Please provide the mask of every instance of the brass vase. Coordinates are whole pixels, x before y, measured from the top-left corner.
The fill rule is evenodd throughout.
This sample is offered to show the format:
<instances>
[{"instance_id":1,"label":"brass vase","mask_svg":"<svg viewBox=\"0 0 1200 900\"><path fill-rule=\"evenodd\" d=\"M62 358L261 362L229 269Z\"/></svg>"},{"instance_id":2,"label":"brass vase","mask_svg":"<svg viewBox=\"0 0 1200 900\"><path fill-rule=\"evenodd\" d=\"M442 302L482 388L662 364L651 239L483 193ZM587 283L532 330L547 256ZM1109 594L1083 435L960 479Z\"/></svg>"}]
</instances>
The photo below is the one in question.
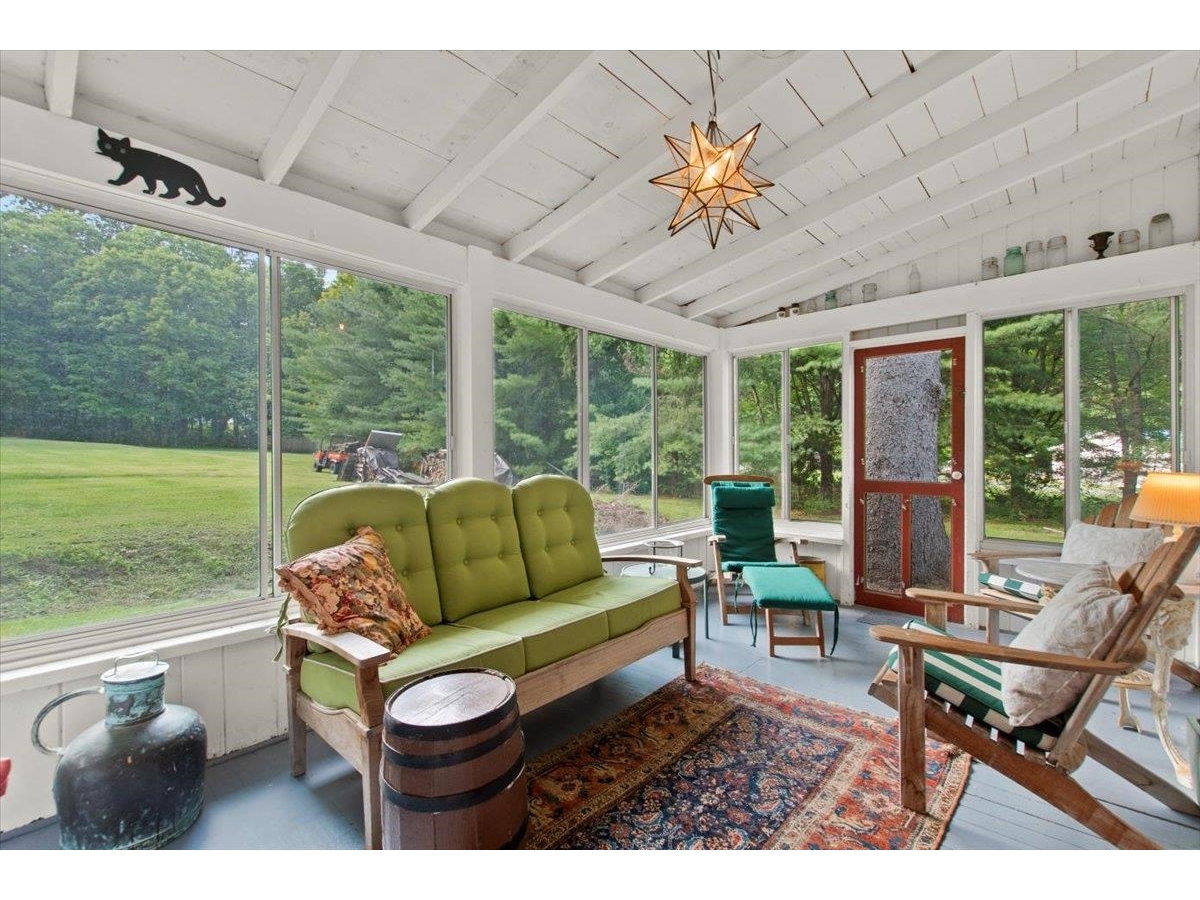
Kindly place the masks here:
<instances>
[{"instance_id":1,"label":"brass vase","mask_svg":"<svg viewBox=\"0 0 1200 900\"><path fill-rule=\"evenodd\" d=\"M1109 245L1109 240L1114 233L1111 231L1102 231L1089 236L1092 245L1092 249L1097 253L1097 259L1101 259L1105 258L1105 252Z\"/></svg>"}]
</instances>

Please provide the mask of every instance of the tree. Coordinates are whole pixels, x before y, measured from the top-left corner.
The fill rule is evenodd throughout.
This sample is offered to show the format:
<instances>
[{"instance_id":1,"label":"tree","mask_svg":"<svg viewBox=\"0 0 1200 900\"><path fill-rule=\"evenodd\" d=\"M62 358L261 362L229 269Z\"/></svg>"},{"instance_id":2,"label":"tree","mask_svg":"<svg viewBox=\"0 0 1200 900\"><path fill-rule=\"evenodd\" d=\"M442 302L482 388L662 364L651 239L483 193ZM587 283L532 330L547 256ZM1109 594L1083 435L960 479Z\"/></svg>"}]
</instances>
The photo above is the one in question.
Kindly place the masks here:
<instances>
[{"instance_id":1,"label":"tree","mask_svg":"<svg viewBox=\"0 0 1200 900\"><path fill-rule=\"evenodd\" d=\"M841 519L842 359L841 344L831 343L792 350L790 364L791 439L790 444L792 513L811 518Z\"/></svg>"}]
</instances>

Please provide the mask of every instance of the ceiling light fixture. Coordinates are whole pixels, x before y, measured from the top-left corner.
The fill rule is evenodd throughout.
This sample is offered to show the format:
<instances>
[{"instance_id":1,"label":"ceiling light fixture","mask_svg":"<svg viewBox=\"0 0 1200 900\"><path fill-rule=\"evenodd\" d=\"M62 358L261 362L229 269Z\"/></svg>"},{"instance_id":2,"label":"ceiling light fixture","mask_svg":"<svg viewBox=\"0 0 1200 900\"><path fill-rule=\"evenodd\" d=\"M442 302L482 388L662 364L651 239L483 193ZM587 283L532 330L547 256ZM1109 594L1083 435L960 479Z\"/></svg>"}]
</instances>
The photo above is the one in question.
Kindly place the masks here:
<instances>
[{"instance_id":1,"label":"ceiling light fixture","mask_svg":"<svg viewBox=\"0 0 1200 900\"><path fill-rule=\"evenodd\" d=\"M713 61L713 51L707 51L712 103L707 129L703 133L695 122L691 123L691 144L664 134L672 156L681 164L679 168L651 179L650 183L667 189L681 198L680 206L668 226L672 236L696 220L703 221L711 246L715 249L722 227L732 233L731 212L757 231L759 226L747 201L761 195L761 190L774 184L744 168L761 122L733 142L717 126L716 80L719 76Z\"/></svg>"}]
</instances>

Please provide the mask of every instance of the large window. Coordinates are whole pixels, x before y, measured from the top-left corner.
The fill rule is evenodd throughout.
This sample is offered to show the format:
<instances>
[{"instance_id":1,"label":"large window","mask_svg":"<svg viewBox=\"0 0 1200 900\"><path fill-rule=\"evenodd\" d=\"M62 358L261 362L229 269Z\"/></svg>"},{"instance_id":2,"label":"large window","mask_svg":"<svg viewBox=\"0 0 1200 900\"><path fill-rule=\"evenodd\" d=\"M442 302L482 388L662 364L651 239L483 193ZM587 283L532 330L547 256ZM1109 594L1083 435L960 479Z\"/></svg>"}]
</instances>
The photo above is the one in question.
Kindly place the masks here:
<instances>
[{"instance_id":1,"label":"large window","mask_svg":"<svg viewBox=\"0 0 1200 900\"><path fill-rule=\"evenodd\" d=\"M300 500L339 481L365 481L402 484L423 488L441 483L447 478L447 298L319 265L283 260L280 269L282 398L280 407L284 521Z\"/></svg>"},{"instance_id":2,"label":"large window","mask_svg":"<svg viewBox=\"0 0 1200 900\"><path fill-rule=\"evenodd\" d=\"M259 554L259 256L255 253L6 195L0 201L0 361L4 383L0 411L0 636L7 639L97 622L255 596L261 592Z\"/></svg>"},{"instance_id":3,"label":"large window","mask_svg":"<svg viewBox=\"0 0 1200 900\"><path fill-rule=\"evenodd\" d=\"M285 260L278 266L281 340L260 325L260 310L269 308L267 260L254 252L5 194L0 200L0 520L0 638L11 639L134 617L263 597L274 593L271 551L280 541L272 532L267 454L280 452L283 521L301 498L346 479L434 485L446 478L447 390L447 298L328 268ZM269 353L281 350L281 389L271 396ZM278 448L265 439L278 431Z\"/></svg>"},{"instance_id":4,"label":"large window","mask_svg":"<svg viewBox=\"0 0 1200 900\"><path fill-rule=\"evenodd\" d=\"M578 479L582 461L586 461L587 481L595 506L597 532L611 534L700 519L703 515L704 427L704 358L507 311L494 312L494 385L497 479L510 483L541 473L559 473ZM580 373L586 373L586 429L579 409Z\"/></svg>"},{"instance_id":5,"label":"large window","mask_svg":"<svg viewBox=\"0 0 1200 900\"><path fill-rule=\"evenodd\" d=\"M737 359L737 466L740 473L770 476L775 481L777 492L776 514L795 520L840 522L842 518L842 349L840 343L828 343ZM788 476L786 482L780 480L782 459L787 458Z\"/></svg>"},{"instance_id":6,"label":"large window","mask_svg":"<svg viewBox=\"0 0 1200 900\"><path fill-rule=\"evenodd\" d=\"M1173 327L1178 305L1172 297L995 320L984 324L985 526L985 536L1036 541L1061 541L1068 518L1090 518L1103 506L1135 493L1145 471L1172 469L1179 408L1178 385L1171 369L1179 356L1178 329ZM1077 435L1078 447L1065 454L1072 433ZM1079 360L1069 371L1067 359Z\"/></svg>"},{"instance_id":7,"label":"large window","mask_svg":"<svg viewBox=\"0 0 1200 900\"><path fill-rule=\"evenodd\" d=\"M494 389L495 441L498 479L510 484L536 474L555 473L578 478L578 330L542 319L497 309L494 314Z\"/></svg>"}]
</instances>

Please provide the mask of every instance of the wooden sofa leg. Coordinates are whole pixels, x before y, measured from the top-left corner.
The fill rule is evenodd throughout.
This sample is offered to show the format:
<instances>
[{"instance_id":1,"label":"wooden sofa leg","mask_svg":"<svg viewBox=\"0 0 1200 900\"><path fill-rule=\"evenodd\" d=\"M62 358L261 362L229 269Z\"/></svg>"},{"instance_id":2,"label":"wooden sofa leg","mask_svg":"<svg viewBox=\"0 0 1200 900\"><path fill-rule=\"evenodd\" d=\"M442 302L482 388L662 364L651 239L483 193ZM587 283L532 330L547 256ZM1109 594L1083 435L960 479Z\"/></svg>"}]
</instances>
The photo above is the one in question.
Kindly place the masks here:
<instances>
[{"instance_id":1,"label":"wooden sofa leg","mask_svg":"<svg viewBox=\"0 0 1200 900\"><path fill-rule=\"evenodd\" d=\"M305 642L289 636L286 640L286 683L288 708L288 728L292 775L296 778L305 774L307 758L307 726L299 714L298 705L300 669L305 652Z\"/></svg>"},{"instance_id":2,"label":"wooden sofa leg","mask_svg":"<svg viewBox=\"0 0 1200 900\"><path fill-rule=\"evenodd\" d=\"M364 769L362 773L363 808L364 814L364 845L366 849L373 850L382 849L382 817L381 774L380 770L382 743L381 729L373 729L366 733L363 751Z\"/></svg>"},{"instance_id":3,"label":"wooden sofa leg","mask_svg":"<svg viewBox=\"0 0 1200 900\"><path fill-rule=\"evenodd\" d=\"M901 802L905 808L922 814L926 813L925 764L925 700L923 652L920 648L900 646L898 710Z\"/></svg>"}]
</instances>

